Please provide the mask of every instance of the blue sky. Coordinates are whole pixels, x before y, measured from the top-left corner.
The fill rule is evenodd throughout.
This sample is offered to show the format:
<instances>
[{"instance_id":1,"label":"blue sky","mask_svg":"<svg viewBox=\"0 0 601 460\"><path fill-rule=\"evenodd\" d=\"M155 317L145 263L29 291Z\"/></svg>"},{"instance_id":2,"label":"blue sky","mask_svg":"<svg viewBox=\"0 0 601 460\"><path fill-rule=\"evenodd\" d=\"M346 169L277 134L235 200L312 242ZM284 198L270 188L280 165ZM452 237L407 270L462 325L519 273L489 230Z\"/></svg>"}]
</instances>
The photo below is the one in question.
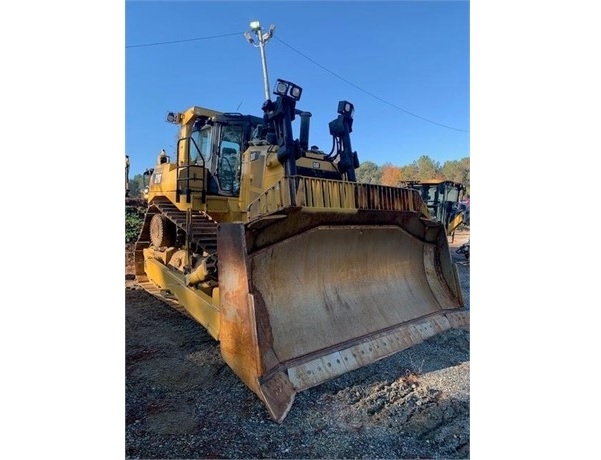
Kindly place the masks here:
<instances>
[{"instance_id":1,"label":"blue sky","mask_svg":"<svg viewBox=\"0 0 601 460\"><path fill-rule=\"evenodd\" d=\"M217 110L262 115L260 108L264 100L263 79L259 49L250 45L243 36L251 20L258 19L265 31L272 24L276 25L275 35L266 45L270 90L279 77L303 86L302 98L296 107L312 112L310 142L328 152L332 146L327 123L335 118L338 100L348 100L356 106L351 144L361 160L381 165L387 162L401 166L426 155L441 163L470 156L470 3L465 1L285 1L236 2L232 1L150 2L127 1L125 7L125 151L130 156L132 176L152 166L160 149L174 151L176 128L163 120L168 110L182 111L194 104ZM179 43L141 46L174 41ZM194 39L219 36L223 37L200 40Z\"/></svg>"}]
</instances>

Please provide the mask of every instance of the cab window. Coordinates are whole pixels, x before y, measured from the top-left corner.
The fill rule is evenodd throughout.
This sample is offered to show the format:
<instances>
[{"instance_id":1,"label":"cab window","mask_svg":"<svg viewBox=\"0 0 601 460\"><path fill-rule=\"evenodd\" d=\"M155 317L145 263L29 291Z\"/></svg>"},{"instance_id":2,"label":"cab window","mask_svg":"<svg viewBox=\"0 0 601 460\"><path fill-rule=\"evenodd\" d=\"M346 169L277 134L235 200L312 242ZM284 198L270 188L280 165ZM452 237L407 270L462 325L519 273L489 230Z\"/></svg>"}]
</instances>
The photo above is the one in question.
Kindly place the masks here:
<instances>
[{"instance_id":1,"label":"cab window","mask_svg":"<svg viewBox=\"0 0 601 460\"><path fill-rule=\"evenodd\" d=\"M236 195L239 193L240 185L241 154L243 147L243 126L239 125L224 125L222 131L220 150L220 156L218 166L218 173L220 185L222 190Z\"/></svg>"},{"instance_id":2,"label":"cab window","mask_svg":"<svg viewBox=\"0 0 601 460\"><path fill-rule=\"evenodd\" d=\"M210 125L200 130L194 130L191 136L194 141L190 146L190 152L191 162L194 164L202 165L204 160L205 167L210 166L210 159L212 135Z\"/></svg>"}]
</instances>

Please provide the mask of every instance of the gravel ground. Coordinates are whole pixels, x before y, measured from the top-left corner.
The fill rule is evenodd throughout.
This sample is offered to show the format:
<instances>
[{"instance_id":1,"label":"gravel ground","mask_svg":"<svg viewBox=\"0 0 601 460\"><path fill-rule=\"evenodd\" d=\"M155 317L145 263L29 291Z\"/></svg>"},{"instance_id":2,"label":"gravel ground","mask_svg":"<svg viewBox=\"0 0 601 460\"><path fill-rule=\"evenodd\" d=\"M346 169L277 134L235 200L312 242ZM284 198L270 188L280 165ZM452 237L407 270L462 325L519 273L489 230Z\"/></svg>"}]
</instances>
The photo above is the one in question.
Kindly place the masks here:
<instances>
[{"instance_id":1,"label":"gravel ground","mask_svg":"<svg viewBox=\"0 0 601 460\"><path fill-rule=\"evenodd\" d=\"M125 441L126 459L154 458L187 459L212 458L470 458L470 333L464 329L448 331L397 354L298 394L289 414L282 424L272 423L259 399L239 380L221 358L218 345L199 324L175 311L138 287L132 280L126 282L126 431ZM469 232L457 233L450 250L456 262L467 308L469 308L469 265L463 256L455 254L455 249L469 238ZM131 269L131 254L126 253L126 275Z\"/></svg>"}]
</instances>

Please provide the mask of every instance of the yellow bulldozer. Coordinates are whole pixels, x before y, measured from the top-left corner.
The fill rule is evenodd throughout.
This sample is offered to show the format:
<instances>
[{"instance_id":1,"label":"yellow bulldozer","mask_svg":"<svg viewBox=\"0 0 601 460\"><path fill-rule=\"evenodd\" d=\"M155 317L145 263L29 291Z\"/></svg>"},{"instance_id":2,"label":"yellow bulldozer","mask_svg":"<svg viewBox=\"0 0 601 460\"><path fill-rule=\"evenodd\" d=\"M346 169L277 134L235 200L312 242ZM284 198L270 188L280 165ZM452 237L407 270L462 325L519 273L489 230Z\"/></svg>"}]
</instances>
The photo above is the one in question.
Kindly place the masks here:
<instances>
[{"instance_id":1,"label":"yellow bulldozer","mask_svg":"<svg viewBox=\"0 0 601 460\"><path fill-rule=\"evenodd\" d=\"M469 206L462 201L466 195L466 187L460 183L442 179L418 181L403 181L400 185L418 190L427 206L431 216L436 219L444 223L448 235L454 238L454 233L461 225L465 225L469 226L469 221L470 211Z\"/></svg>"},{"instance_id":2,"label":"yellow bulldozer","mask_svg":"<svg viewBox=\"0 0 601 460\"><path fill-rule=\"evenodd\" d=\"M328 124L334 147L327 153L309 145L310 113L296 109L303 89L290 81L277 80L273 99L265 100L262 117L216 111L194 106L183 112L169 112L166 120L179 126L179 137L173 159L162 151L150 176L147 213L134 250L137 282L198 321L220 345L222 357L239 378L261 399L273 421L282 422L291 408L296 393L400 351L450 328L469 327L469 312L464 307L457 271L451 259L445 226L431 216L417 189L357 183L355 170L360 164L351 144L354 105L347 101L338 102L337 117ZM293 134L293 121L301 119L298 137Z\"/></svg>"}]
</instances>

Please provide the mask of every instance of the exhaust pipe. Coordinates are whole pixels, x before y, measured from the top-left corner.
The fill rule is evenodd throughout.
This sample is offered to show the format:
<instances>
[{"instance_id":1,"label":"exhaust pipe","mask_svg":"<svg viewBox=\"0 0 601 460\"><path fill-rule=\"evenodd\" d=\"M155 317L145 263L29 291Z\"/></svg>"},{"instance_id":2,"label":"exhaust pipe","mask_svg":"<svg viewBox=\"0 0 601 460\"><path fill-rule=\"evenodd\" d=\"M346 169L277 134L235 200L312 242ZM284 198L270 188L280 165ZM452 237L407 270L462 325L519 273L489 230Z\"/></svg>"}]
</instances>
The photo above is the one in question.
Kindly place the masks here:
<instances>
[{"instance_id":1,"label":"exhaust pipe","mask_svg":"<svg viewBox=\"0 0 601 460\"><path fill-rule=\"evenodd\" d=\"M300 115L301 120L299 140L300 146L304 151L309 150L309 133L310 119L312 115L310 112L308 112L297 110L296 114Z\"/></svg>"}]
</instances>

